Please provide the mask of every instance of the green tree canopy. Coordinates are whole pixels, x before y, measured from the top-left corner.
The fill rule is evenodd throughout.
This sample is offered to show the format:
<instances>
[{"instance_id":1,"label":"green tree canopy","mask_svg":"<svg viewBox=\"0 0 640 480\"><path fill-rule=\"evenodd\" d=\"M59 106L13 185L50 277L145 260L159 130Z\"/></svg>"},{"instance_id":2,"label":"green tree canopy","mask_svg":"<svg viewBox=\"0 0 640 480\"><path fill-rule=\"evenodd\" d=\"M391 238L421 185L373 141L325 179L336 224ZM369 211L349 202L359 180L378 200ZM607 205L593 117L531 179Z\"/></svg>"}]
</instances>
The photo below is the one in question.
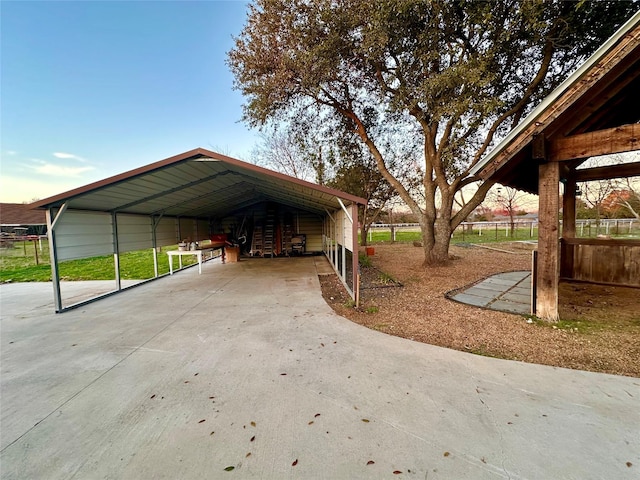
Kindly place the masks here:
<instances>
[{"instance_id":1,"label":"green tree canopy","mask_svg":"<svg viewBox=\"0 0 640 480\"><path fill-rule=\"evenodd\" d=\"M258 0L250 8L247 23L227 58L238 88L246 97L244 119L253 126L284 120L295 123L299 117L305 129L325 129L341 136L358 139L369 151L382 175L419 219L424 240L425 264L446 263L451 231L479 205L492 184L482 183L463 207L454 213L454 198L461 189L478 180L469 175L469 168L479 161L493 143L521 120L528 111L637 10L637 2L594 1L526 0L481 1L477 0L380 0L369 2L350 0ZM418 180L421 187L417 193L399 178L389 159L397 162L396 144L416 146L410 155L402 159L402 171Z\"/></svg>"}]
</instances>

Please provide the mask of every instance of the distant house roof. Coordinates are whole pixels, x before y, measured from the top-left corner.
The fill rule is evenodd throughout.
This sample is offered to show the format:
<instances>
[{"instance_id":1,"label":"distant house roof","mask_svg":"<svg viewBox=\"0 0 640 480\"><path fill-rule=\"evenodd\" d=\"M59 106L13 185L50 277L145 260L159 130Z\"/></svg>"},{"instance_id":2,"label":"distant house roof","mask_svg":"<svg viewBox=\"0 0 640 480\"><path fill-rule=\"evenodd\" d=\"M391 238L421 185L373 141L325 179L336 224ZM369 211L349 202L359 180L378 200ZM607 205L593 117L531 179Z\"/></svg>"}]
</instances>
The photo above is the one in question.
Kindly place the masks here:
<instances>
[{"instance_id":1,"label":"distant house roof","mask_svg":"<svg viewBox=\"0 0 640 480\"><path fill-rule=\"evenodd\" d=\"M630 19L581 66L550 94L482 160L471 169L471 173L485 179L491 178L502 184L537 193L538 185L538 161L534 160L534 139L538 137L543 139L550 154L558 157L551 161L572 160L574 168L589 157L609 153L616 153L640 148L637 134L640 117L640 27L640 11ZM569 137L580 138L581 143L590 147L598 142L607 147L616 140L618 151L595 152L594 148L587 150L576 149L569 155L564 152L554 152L553 148ZM599 137L585 138L599 131L605 132ZM628 124L621 134L615 129Z\"/></svg>"},{"instance_id":2,"label":"distant house roof","mask_svg":"<svg viewBox=\"0 0 640 480\"><path fill-rule=\"evenodd\" d=\"M0 222L2 226L17 226L38 225L42 225L46 224L46 213L42 210L33 210L30 205L13 203L0 203Z\"/></svg>"}]
</instances>

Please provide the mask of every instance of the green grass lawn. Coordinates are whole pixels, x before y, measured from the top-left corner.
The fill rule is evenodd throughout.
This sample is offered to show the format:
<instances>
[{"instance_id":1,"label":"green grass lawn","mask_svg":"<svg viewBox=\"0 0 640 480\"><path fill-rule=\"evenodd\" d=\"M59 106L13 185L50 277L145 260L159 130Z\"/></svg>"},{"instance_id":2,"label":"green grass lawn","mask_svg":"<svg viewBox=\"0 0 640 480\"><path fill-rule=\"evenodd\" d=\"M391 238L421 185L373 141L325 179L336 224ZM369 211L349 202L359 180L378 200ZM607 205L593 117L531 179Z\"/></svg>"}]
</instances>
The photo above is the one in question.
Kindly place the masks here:
<instances>
[{"instance_id":1,"label":"green grass lawn","mask_svg":"<svg viewBox=\"0 0 640 480\"><path fill-rule=\"evenodd\" d=\"M481 228L475 224L472 230L463 231L462 227L455 230L451 242L452 246L459 243L492 243L510 241L538 241L538 228L528 226L514 229L513 236L508 226L500 225L496 229L495 225L486 225ZM612 227L608 230L608 234L611 238L628 239L640 239L640 229L635 226L630 230L627 226L616 229ZM397 229L396 234L396 242L404 242L423 241L419 228ZM383 229L374 229L368 234L369 244L382 243L391 243L391 233L389 228ZM577 228L577 236L585 238L595 237L599 234L606 234L607 230L601 226L599 230L589 227Z\"/></svg>"},{"instance_id":2,"label":"green grass lawn","mask_svg":"<svg viewBox=\"0 0 640 480\"><path fill-rule=\"evenodd\" d=\"M468 243L490 243L519 240L537 240L537 236L538 232L537 228L533 228L533 237L530 227L525 228L515 229L512 237L509 230L500 226L496 232L495 227L480 229L475 228L471 231L462 232L462 229L457 229L454 233L451 242L454 245L461 242ZM422 237L421 232L417 229L412 230L396 230L396 242L405 242L422 241ZM378 230L373 230L369 236L369 243L387 243L391 241L391 233L389 229L382 229Z\"/></svg>"},{"instance_id":3,"label":"green grass lawn","mask_svg":"<svg viewBox=\"0 0 640 480\"><path fill-rule=\"evenodd\" d=\"M23 242L15 242L11 248L0 248L0 283L9 282L51 281L51 274L48 242L43 239L41 251L38 242L29 241ZM61 280L111 280L115 278L114 260L112 255L60 262L59 271ZM519 241L537 240L537 229L528 227L516 229L513 235L506 226L485 226L481 229L475 225L473 229L463 232L461 227L455 231L451 241L452 245L463 243L491 243L521 240ZM151 249L140 250L120 254L120 279L133 279L140 280L154 277L153 255ZM409 243L415 241L423 241L419 229L401 229L396 231L396 241ZM391 243L391 231L386 229L372 229L369 244L384 243ZM161 275L169 272L168 256L164 252L177 249L177 245L164 247L158 255L158 273ZM615 238L640 238L640 229L635 228L631 232L623 229L618 236L614 230L609 233ZM198 262L195 256L186 256L182 258L184 267ZM178 263L176 258L173 265ZM36 251L38 263L36 265Z\"/></svg>"},{"instance_id":4,"label":"green grass lawn","mask_svg":"<svg viewBox=\"0 0 640 480\"><path fill-rule=\"evenodd\" d=\"M38 250L38 265L36 265L36 258L33 242L16 242L11 249L3 248L0 252L0 282L28 282L51 281L51 272L48 243L42 242L43 251ZM84 280L111 280L115 278L114 256L104 256L59 262L59 274L61 280L77 281ZM120 254L120 273L121 279L146 279L154 277L153 255L151 249L128 252ZM169 272L169 264L168 257L164 252L177 249L177 245L162 248L163 252L158 254L158 273L161 275ZM183 256L182 261L184 267L198 262L196 256ZM174 268L177 268L178 259L174 259Z\"/></svg>"}]
</instances>

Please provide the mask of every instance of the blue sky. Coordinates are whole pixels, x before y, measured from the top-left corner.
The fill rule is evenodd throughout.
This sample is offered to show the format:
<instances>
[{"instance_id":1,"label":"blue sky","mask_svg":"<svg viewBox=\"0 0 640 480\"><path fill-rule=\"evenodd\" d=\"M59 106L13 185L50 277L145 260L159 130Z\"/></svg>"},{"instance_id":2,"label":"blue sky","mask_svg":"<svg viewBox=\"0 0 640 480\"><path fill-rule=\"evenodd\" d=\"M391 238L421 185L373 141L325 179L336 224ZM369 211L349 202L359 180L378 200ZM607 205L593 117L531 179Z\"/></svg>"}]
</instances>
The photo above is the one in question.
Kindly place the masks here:
<instances>
[{"instance_id":1,"label":"blue sky","mask_svg":"<svg viewBox=\"0 0 640 480\"><path fill-rule=\"evenodd\" d=\"M233 44L232 36L239 34L246 18L246 1L179 2L123 1L46 1L42 2L2 1L0 5L1 33L0 202L19 202L46 197L199 147L207 148L248 161L259 136L241 122L243 97L232 89L233 77L225 64L226 54Z\"/></svg>"}]
</instances>

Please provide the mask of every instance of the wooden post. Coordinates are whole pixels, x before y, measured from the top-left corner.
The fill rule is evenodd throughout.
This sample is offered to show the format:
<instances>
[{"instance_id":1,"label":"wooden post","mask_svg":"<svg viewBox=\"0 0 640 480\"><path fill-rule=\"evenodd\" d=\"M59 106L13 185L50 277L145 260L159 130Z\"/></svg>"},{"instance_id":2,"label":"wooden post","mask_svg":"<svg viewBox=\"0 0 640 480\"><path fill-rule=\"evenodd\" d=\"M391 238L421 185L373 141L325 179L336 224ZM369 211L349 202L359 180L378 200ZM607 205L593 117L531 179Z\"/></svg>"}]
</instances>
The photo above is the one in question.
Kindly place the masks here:
<instances>
[{"instance_id":1,"label":"wooden post","mask_svg":"<svg viewBox=\"0 0 640 480\"><path fill-rule=\"evenodd\" d=\"M37 240L33 240L35 256L35 261L37 267L39 265L38 250L37 244Z\"/></svg>"},{"instance_id":2,"label":"wooden post","mask_svg":"<svg viewBox=\"0 0 640 480\"><path fill-rule=\"evenodd\" d=\"M559 254L558 243L559 219L559 176L560 166L558 162L540 163L539 168L539 223L538 246L538 259L536 303L536 311L539 318L550 321L558 321L558 315Z\"/></svg>"},{"instance_id":3,"label":"wooden post","mask_svg":"<svg viewBox=\"0 0 640 480\"><path fill-rule=\"evenodd\" d=\"M573 239L576 235L576 181L573 169L571 173L564 184L563 204L562 239ZM573 278L573 265L574 245L563 242L562 245L560 259L560 273L562 277Z\"/></svg>"}]
</instances>

